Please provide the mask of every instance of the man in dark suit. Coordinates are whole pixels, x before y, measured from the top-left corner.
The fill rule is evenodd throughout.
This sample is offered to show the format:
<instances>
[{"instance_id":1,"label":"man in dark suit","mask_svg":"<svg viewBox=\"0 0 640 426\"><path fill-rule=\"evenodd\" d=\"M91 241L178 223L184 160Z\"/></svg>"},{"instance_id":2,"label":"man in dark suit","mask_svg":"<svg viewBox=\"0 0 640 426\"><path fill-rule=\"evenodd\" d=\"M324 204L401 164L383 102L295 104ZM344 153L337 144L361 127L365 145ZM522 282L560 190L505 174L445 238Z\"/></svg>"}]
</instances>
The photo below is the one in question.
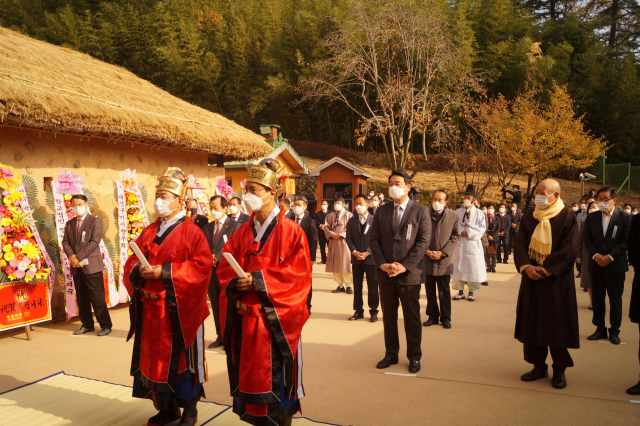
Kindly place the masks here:
<instances>
[{"instance_id":1,"label":"man in dark suit","mask_svg":"<svg viewBox=\"0 0 640 426\"><path fill-rule=\"evenodd\" d=\"M92 313L92 306L99 324L102 329L97 335L106 336L111 332L112 322L106 304L103 274L104 266L99 247L103 232L103 227L100 219L88 213L87 196L80 194L72 195L71 203L75 217L67 222L62 243L63 249L71 265L70 270L75 286L79 317L82 323L81 328L75 331L75 336L95 331Z\"/></svg>"},{"instance_id":2,"label":"man in dark suit","mask_svg":"<svg viewBox=\"0 0 640 426\"><path fill-rule=\"evenodd\" d=\"M487 272L496 272L495 266L496 267L497 252L497 247L499 240L499 221L495 213L495 208L494 204L488 204L487 216L488 224L486 232L487 237L489 244L493 246L493 253L491 254L488 253L487 262Z\"/></svg>"},{"instance_id":3,"label":"man in dark suit","mask_svg":"<svg viewBox=\"0 0 640 426\"><path fill-rule=\"evenodd\" d=\"M511 203L511 209L509 213L511 224L509 232L510 246L512 250L515 246L515 241L519 228L521 218L521 214L518 209L518 205L515 203Z\"/></svg>"},{"instance_id":4,"label":"man in dark suit","mask_svg":"<svg viewBox=\"0 0 640 426\"><path fill-rule=\"evenodd\" d=\"M229 218L235 222L239 223L240 225L249 221L251 217L250 215L242 212L241 209L241 201L239 197L234 197L229 200L228 208L229 214Z\"/></svg>"},{"instance_id":5,"label":"man in dark suit","mask_svg":"<svg viewBox=\"0 0 640 426\"><path fill-rule=\"evenodd\" d=\"M316 261L318 243L317 242L318 238L317 225L315 220L311 218L307 210L308 204L306 197L299 195L294 198L293 206L290 211L291 215L286 216L290 218L302 228L307 238L310 252L310 260L312 264ZM311 313L312 288L311 286L307 300L307 307Z\"/></svg>"},{"instance_id":6,"label":"man in dark suit","mask_svg":"<svg viewBox=\"0 0 640 426\"><path fill-rule=\"evenodd\" d=\"M629 261L634 268L634 277L632 285L632 289L629 314L631 322L640 324L640 274L637 272L640 272L640 215L633 215L632 217L628 242L628 249ZM640 380L638 383L627 390L627 393L631 395L640 395Z\"/></svg>"},{"instance_id":7,"label":"man in dark suit","mask_svg":"<svg viewBox=\"0 0 640 426\"><path fill-rule=\"evenodd\" d=\"M420 306L419 302L421 285L425 280L424 255L429 245L431 237L431 224L428 211L423 205L409 200L408 193L411 187L411 180L405 171L393 171L389 179L389 194L394 201L381 206L376 214L371 228L370 243L371 251L377 268L376 275L379 285L383 315L384 332L386 352L384 359L378 363L377 368L385 368L398 363L399 342L397 321L399 301L402 305L407 343L407 356L410 361L409 371L414 374L420 370L422 327L420 317Z\"/></svg>"},{"instance_id":8,"label":"man in dark suit","mask_svg":"<svg viewBox=\"0 0 640 426\"><path fill-rule=\"evenodd\" d=\"M511 195L512 195L512 203L516 203L517 206L520 207L522 200L522 193L521 193L519 185L518 185L513 184L513 191L508 190L505 186L502 189L503 194L503 198L506 199L506 195L507 193Z\"/></svg>"},{"instance_id":9,"label":"man in dark suit","mask_svg":"<svg viewBox=\"0 0 640 426\"><path fill-rule=\"evenodd\" d=\"M506 204L500 204L499 208L499 212L496 218L498 222L498 237L494 243L494 246L498 263L508 263L508 259L510 251L510 245L509 234L511 227L511 222L510 217L506 212Z\"/></svg>"},{"instance_id":10,"label":"man in dark suit","mask_svg":"<svg viewBox=\"0 0 640 426\"><path fill-rule=\"evenodd\" d=\"M220 326L220 317L219 298L222 287L217 276L217 267L223 255L223 247L234 232L241 227L241 223L235 221L227 216L228 208L228 201L222 196L217 195L210 198L210 211L214 221L206 225L204 229L205 236L209 244L213 258L213 270L209 285L208 293L211 304L217 335L216 340L207 347L212 348L216 348L222 346L222 342Z\"/></svg>"},{"instance_id":11,"label":"man in dark suit","mask_svg":"<svg viewBox=\"0 0 640 426\"><path fill-rule=\"evenodd\" d=\"M317 212L315 217L317 226L317 231L321 257L321 263L326 265L327 258L326 249L327 243L327 239L324 230L325 223L326 217L328 213L328 202L324 200L321 204L321 210Z\"/></svg>"},{"instance_id":12,"label":"man in dark suit","mask_svg":"<svg viewBox=\"0 0 640 426\"><path fill-rule=\"evenodd\" d=\"M607 329L605 325L605 316L606 310L605 297L608 293L610 308L610 317L609 340L614 344L620 344L619 333L622 317L622 301L621 297L624 289L625 274L628 269L627 252L626 254L631 222L631 216L616 209L617 191L614 187L603 187L597 193L597 203L600 211L588 214L583 226L583 238L588 254L591 258L589 266L591 276L593 316L592 322L597 328L595 333L588 337L588 340L598 340L607 338Z\"/></svg>"},{"instance_id":13,"label":"man in dark suit","mask_svg":"<svg viewBox=\"0 0 640 426\"><path fill-rule=\"evenodd\" d=\"M356 320L364 318L363 287L364 276L366 275L368 294L368 303L371 322L376 322L378 318L379 295L378 288L378 283L375 276L376 272L376 267L371 252L369 238L371 233L370 229L373 223L373 215L369 213L367 206L368 202L365 196L361 194L354 199L356 215L349 219L347 226L346 242L351 253L351 259L354 289L354 300L353 304L354 314L349 320Z\"/></svg>"},{"instance_id":14,"label":"man in dark suit","mask_svg":"<svg viewBox=\"0 0 640 426\"><path fill-rule=\"evenodd\" d=\"M378 196L374 195L369 199L369 205L368 212L374 217L377 211L377 210L380 205L380 200Z\"/></svg>"},{"instance_id":15,"label":"man in dark suit","mask_svg":"<svg viewBox=\"0 0 640 426\"><path fill-rule=\"evenodd\" d=\"M187 203L187 211L191 211L191 221L201 229L203 229L209 222L208 218L204 215L198 214L198 204L196 199L190 199Z\"/></svg>"}]
</instances>

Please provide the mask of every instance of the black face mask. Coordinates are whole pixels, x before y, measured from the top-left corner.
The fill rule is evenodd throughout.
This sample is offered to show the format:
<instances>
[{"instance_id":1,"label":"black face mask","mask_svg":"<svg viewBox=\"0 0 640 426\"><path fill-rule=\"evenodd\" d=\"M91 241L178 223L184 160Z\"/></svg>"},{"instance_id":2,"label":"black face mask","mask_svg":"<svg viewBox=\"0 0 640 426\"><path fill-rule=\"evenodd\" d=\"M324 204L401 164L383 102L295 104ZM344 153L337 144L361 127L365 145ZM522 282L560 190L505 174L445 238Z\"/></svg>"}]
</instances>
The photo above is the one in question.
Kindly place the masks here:
<instances>
[{"instance_id":1,"label":"black face mask","mask_svg":"<svg viewBox=\"0 0 640 426\"><path fill-rule=\"evenodd\" d=\"M195 208L190 208L189 211L191 212L191 216L195 216L197 215L197 211L198 211L197 207L193 207Z\"/></svg>"}]
</instances>

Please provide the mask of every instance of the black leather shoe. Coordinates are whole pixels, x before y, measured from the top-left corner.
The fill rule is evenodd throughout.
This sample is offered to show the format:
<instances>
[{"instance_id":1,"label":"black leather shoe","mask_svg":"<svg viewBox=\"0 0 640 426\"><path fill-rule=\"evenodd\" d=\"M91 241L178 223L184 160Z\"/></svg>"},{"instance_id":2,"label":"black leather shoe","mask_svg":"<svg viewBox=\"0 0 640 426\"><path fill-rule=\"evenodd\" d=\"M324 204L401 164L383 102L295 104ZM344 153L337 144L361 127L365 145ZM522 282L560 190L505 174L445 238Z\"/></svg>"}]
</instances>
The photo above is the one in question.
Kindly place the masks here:
<instances>
[{"instance_id":1,"label":"black leather shoe","mask_svg":"<svg viewBox=\"0 0 640 426\"><path fill-rule=\"evenodd\" d=\"M521 376L521 380L527 382L531 382L540 379L549 377L547 369L542 369L535 367L530 371L530 372L526 373Z\"/></svg>"},{"instance_id":2,"label":"black leather shoe","mask_svg":"<svg viewBox=\"0 0 640 426\"><path fill-rule=\"evenodd\" d=\"M346 293L349 294L353 294L353 291L351 287L349 287L346 289Z\"/></svg>"},{"instance_id":3,"label":"black leather shoe","mask_svg":"<svg viewBox=\"0 0 640 426\"><path fill-rule=\"evenodd\" d=\"M508 264L508 260L504 260L503 264L504 262L504 264Z\"/></svg>"},{"instance_id":4,"label":"black leather shoe","mask_svg":"<svg viewBox=\"0 0 640 426\"><path fill-rule=\"evenodd\" d=\"M449 329L451 328L451 324L450 321L447 320L442 322L442 327L445 329Z\"/></svg>"},{"instance_id":5,"label":"black leather shoe","mask_svg":"<svg viewBox=\"0 0 640 426\"><path fill-rule=\"evenodd\" d=\"M81 335L87 333L96 331L95 330L95 328L89 328L81 327L81 328L77 330L72 334L77 335Z\"/></svg>"},{"instance_id":6,"label":"black leather shoe","mask_svg":"<svg viewBox=\"0 0 640 426\"><path fill-rule=\"evenodd\" d=\"M182 415L179 424L178 422L178 426L195 426L197 423L197 411L195 417L188 417L184 414Z\"/></svg>"},{"instance_id":7,"label":"black leather shoe","mask_svg":"<svg viewBox=\"0 0 640 426\"><path fill-rule=\"evenodd\" d=\"M617 334L610 334L609 339L612 344L619 345L621 341L620 340Z\"/></svg>"},{"instance_id":8,"label":"black leather shoe","mask_svg":"<svg viewBox=\"0 0 640 426\"><path fill-rule=\"evenodd\" d=\"M217 339L215 341L208 345L208 348L212 349L217 348L223 346L223 342L221 338L219 337L217 337Z\"/></svg>"},{"instance_id":9,"label":"black leather shoe","mask_svg":"<svg viewBox=\"0 0 640 426\"><path fill-rule=\"evenodd\" d=\"M566 379L564 373L565 372L553 372L552 386L557 389L564 389L567 385Z\"/></svg>"},{"instance_id":10,"label":"black leather shoe","mask_svg":"<svg viewBox=\"0 0 640 426\"><path fill-rule=\"evenodd\" d=\"M438 325L439 321L437 319L435 320L430 318L422 324L426 327L434 325Z\"/></svg>"},{"instance_id":11,"label":"black leather shoe","mask_svg":"<svg viewBox=\"0 0 640 426\"><path fill-rule=\"evenodd\" d=\"M101 330L98 334L98 336L106 336L111 333L111 329L105 329Z\"/></svg>"},{"instance_id":12,"label":"black leather shoe","mask_svg":"<svg viewBox=\"0 0 640 426\"><path fill-rule=\"evenodd\" d=\"M421 368L420 363L420 362L416 360L412 360L411 362L410 360L409 372L411 373L415 373L419 372Z\"/></svg>"},{"instance_id":13,"label":"black leather shoe","mask_svg":"<svg viewBox=\"0 0 640 426\"><path fill-rule=\"evenodd\" d=\"M578 273L576 277L577 278L581 278L581 273Z\"/></svg>"},{"instance_id":14,"label":"black leather shoe","mask_svg":"<svg viewBox=\"0 0 640 426\"><path fill-rule=\"evenodd\" d=\"M481 285L486 286L488 286L488 282L484 281L486 282L482 282Z\"/></svg>"},{"instance_id":15,"label":"black leather shoe","mask_svg":"<svg viewBox=\"0 0 640 426\"><path fill-rule=\"evenodd\" d=\"M176 409L176 411L167 413L168 412L159 412L148 420L147 426L163 426L171 422L181 419L181 414L180 409Z\"/></svg>"},{"instance_id":16,"label":"black leather shoe","mask_svg":"<svg viewBox=\"0 0 640 426\"><path fill-rule=\"evenodd\" d=\"M608 338L607 333L606 331L595 330L597 331L591 335L586 338L589 340L595 340L606 339Z\"/></svg>"},{"instance_id":17,"label":"black leather shoe","mask_svg":"<svg viewBox=\"0 0 640 426\"><path fill-rule=\"evenodd\" d=\"M496 273L496 272L495 268L492 268L491 271L492 273Z\"/></svg>"},{"instance_id":18,"label":"black leather shoe","mask_svg":"<svg viewBox=\"0 0 640 426\"><path fill-rule=\"evenodd\" d=\"M345 292L346 291L344 287L339 286L334 290L333 289L332 293L336 293Z\"/></svg>"},{"instance_id":19,"label":"black leather shoe","mask_svg":"<svg viewBox=\"0 0 640 426\"><path fill-rule=\"evenodd\" d=\"M632 395L640 395L640 381L635 385L626 390L626 393Z\"/></svg>"},{"instance_id":20,"label":"black leather shoe","mask_svg":"<svg viewBox=\"0 0 640 426\"><path fill-rule=\"evenodd\" d=\"M398 364L398 360L397 358L393 359L389 358L385 358L379 362L376 367L376 368L380 369L384 369L389 367L392 365Z\"/></svg>"},{"instance_id":21,"label":"black leather shoe","mask_svg":"<svg viewBox=\"0 0 640 426\"><path fill-rule=\"evenodd\" d=\"M378 317L377 313L373 313L375 314L371 314L370 321L370 322L374 323L372 322L376 322L378 321Z\"/></svg>"},{"instance_id":22,"label":"black leather shoe","mask_svg":"<svg viewBox=\"0 0 640 426\"><path fill-rule=\"evenodd\" d=\"M364 318L364 317L363 313L356 312L353 316L348 319L351 321L356 320Z\"/></svg>"}]
</instances>

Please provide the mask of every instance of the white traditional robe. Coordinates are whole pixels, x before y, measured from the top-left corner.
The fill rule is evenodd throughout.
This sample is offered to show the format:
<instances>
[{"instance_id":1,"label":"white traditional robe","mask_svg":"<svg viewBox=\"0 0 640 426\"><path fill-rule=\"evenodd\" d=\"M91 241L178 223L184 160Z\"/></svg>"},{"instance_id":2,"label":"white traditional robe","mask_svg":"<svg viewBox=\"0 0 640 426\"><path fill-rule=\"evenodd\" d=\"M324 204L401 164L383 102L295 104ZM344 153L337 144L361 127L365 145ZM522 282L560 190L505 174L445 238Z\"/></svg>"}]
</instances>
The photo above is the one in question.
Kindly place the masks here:
<instances>
[{"instance_id":1,"label":"white traditional robe","mask_svg":"<svg viewBox=\"0 0 640 426\"><path fill-rule=\"evenodd\" d=\"M461 208L457 210L460 220L460 235L465 229L467 232L467 237L462 236L453 257L454 271L452 279L456 280L480 283L487 281L484 251L481 239L485 231L486 223L484 213L472 205L469 211L469 217L465 219L466 208Z\"/></svg>"}]
</instances>

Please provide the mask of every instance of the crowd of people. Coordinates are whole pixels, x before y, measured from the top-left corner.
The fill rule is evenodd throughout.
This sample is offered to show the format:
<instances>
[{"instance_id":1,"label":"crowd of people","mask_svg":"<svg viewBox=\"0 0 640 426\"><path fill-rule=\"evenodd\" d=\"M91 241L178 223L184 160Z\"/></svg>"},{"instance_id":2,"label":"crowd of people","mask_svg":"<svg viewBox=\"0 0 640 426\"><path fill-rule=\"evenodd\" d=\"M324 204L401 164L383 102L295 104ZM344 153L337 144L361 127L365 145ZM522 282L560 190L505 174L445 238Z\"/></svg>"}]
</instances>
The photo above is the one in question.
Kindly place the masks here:
<instances>
[{"instance_id":1,"label":"crowd of people","mask_svg":"<svg viewBox=\"0 0 640 426\"><path fill-rule=\"evenodd\" d=\"M131 297L129 338L134 338L131 374L134 378L134 397L151 399L158 412L147 424L156 426L179 420L181 426L196 425L198 400L205 394L201 384L207 380L203 321L210 314L207 302L209 298L217 336L208 348L224 347L234 410L241 419L255 425L290 425L303 397L301 332L312 311L312 269L319 246L320 261L338 285L333 292L353 295L353 315L344 320L356 321L365 318L364 292L366 284L369 321L376 322L382 309L385 353L377 368L384 369L399 362L398 313L402 306L409 373L420 372L422 328L441 324L444 329L452 328L452 301L475 301L479 290L489 284L488 274L495 273L497 263L509 264L510 256L521 279L514 336L523 344L524 360L534 366L520 380L532 381L549 377L546 358L551 352L554 388L566 388L565 369L574 365L569 350L580 347L574 267L582 288L589 292L596 330L587 340L607 340L620 345L623 287L629 264L640 269L640 219L629 204L617 209L617 189L605 186L569 208L562 200L560 184L553 179L542 180L535 190L535 207L521 211L522 195L517 185L503 193L512 195L511 203L484 203L474 184L459 192L461 204L451 209L446 190L434 191L430 208L414 200L416 193L408 173L394 170L388 179L388 200L384 193L356 194L349 212L343 193L336 193L331 204L325 200L312 218L305 196L282 197L278 162L268 158L250 168L243 199L212 196L209 205L212 220L199 214L196 202L189 200L185 175L177 168L169 168L157 181L154 208L159 220L145 228L136 242L143 256L130 255L124 271L124 283ZM94 331L92 306L105 336L112 327L105 303L98 249L102 223L86 211L86 197L77 194L71 201L77 217L67 223L63 246L76 280L81 327L76 335ZM634 277L630 321L640 324L640 277ZM422 324L419 299L423 284L427 295L426 321ZM640 395L640 381L626 392ZM609 328L606 327L606 297L610 304Z\"/></svg>"}]
</instances>

